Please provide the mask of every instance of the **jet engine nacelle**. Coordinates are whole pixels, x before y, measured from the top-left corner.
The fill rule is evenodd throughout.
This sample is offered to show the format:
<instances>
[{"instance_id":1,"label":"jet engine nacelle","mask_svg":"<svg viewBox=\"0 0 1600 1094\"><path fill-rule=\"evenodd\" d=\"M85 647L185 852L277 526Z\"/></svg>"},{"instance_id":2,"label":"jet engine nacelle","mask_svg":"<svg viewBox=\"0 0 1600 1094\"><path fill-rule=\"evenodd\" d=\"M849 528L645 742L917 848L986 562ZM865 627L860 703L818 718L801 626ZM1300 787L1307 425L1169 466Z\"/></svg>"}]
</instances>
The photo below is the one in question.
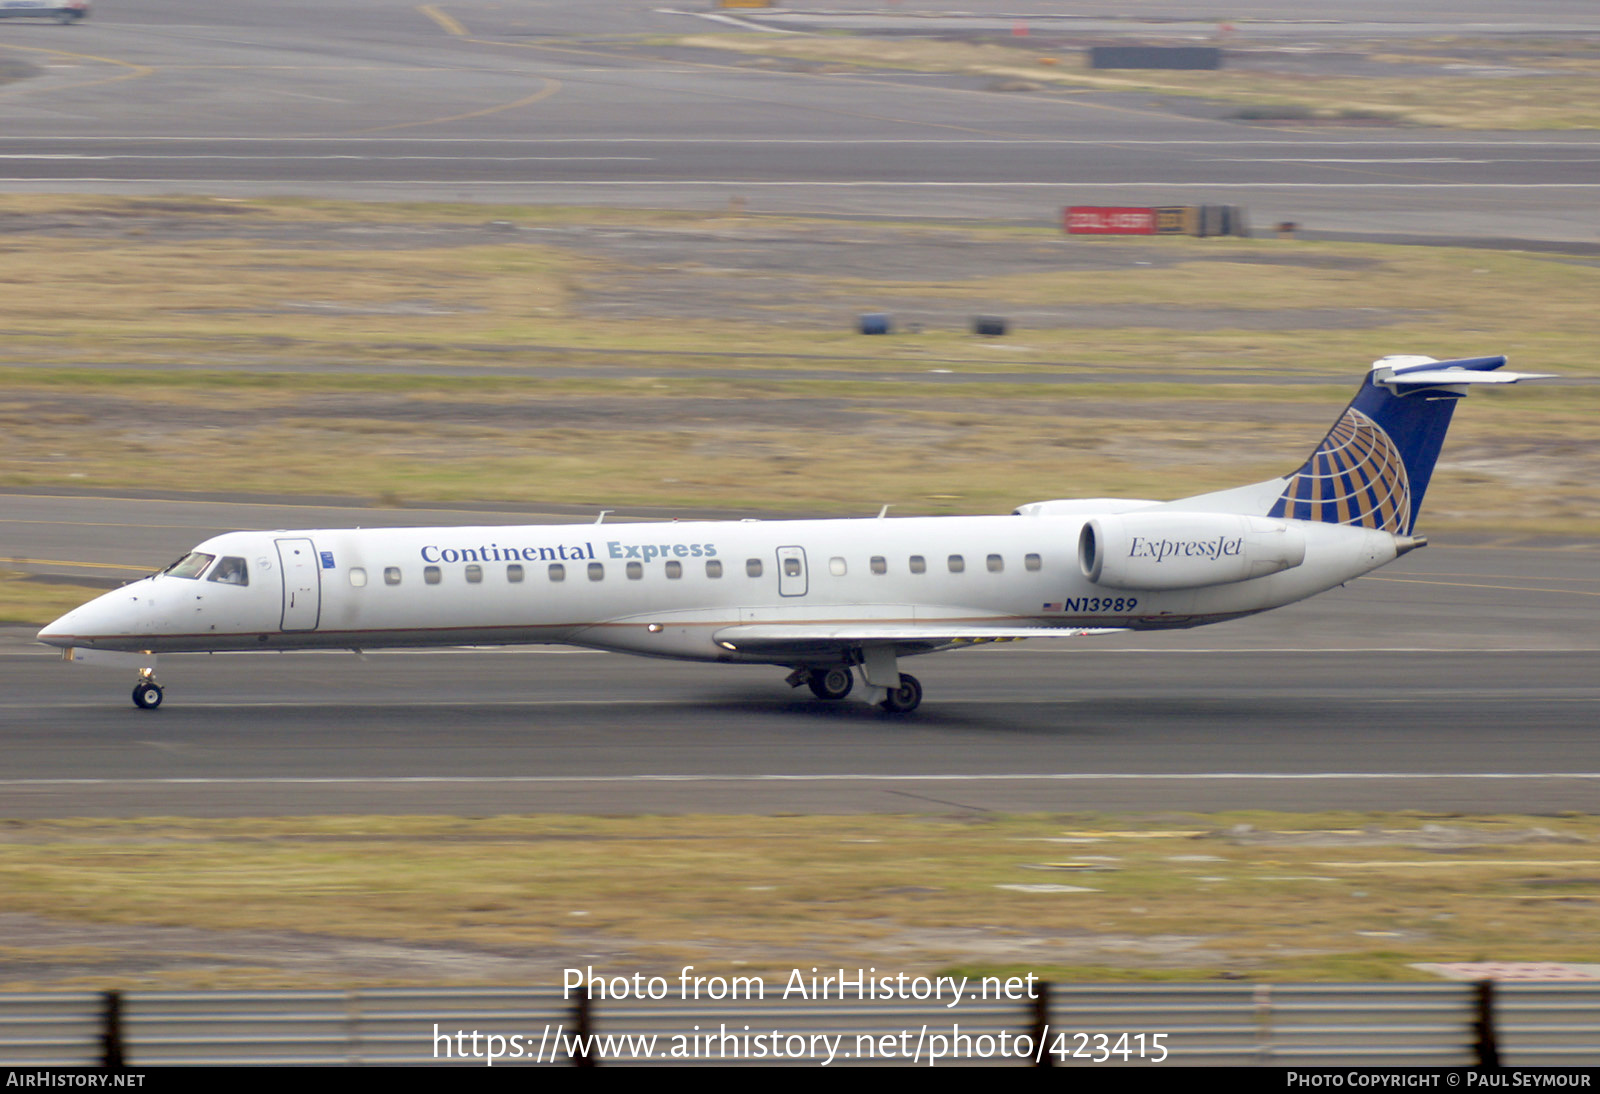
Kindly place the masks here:
<instances>
[{"instance_id":1,"label":"jet engine nacelle","mask_svg":"<svg viewBox=\"0 0 1600 1094\"><path fill-rule=\"evenodd\" d=\"M1098 516L1086 523L1080 535L1079 557L1084 575L1094 584L1117 589L1142 590L1177 590L1240 582L1290 569L1305 561L1305 534L1287 521L1263 517L1215 513L1149 512Z\"/></svg>"}]
</instances>

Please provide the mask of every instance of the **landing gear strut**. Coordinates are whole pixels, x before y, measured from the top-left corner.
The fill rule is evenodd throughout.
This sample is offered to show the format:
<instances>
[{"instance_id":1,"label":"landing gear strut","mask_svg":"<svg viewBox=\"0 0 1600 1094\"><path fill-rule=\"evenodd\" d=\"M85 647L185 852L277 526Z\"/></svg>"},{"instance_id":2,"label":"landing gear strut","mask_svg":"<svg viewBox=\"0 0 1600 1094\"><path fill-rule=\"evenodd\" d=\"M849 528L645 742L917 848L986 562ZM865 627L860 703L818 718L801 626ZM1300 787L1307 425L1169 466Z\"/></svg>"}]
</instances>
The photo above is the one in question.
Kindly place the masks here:
<instances>
[{"instance_id":1,"label":"landing gear strut","mask_svg":"<svg viewBox=\"0 0 1600 1094\"><path fill-rule=\"evenodd\" d=\"M880 704L885 711L892 713L908 713L914 711L922 701L923 691L919 681L909 674L900 674L898 687L887 689L887 693Z\"/></svg>"},{"instance_id":2,"label":"landing gear strut","mask_svg":"<svg viewBox=\"0 0 1600 1094\"><path fill-rule=\"evenodd\" d=\"M154 709L160 706L164 696L163 689L155 680L151 670L147 669L141 672L139 679L132 692L132 699L135 706L144 709Z\"/></svg>"}]
</instances>

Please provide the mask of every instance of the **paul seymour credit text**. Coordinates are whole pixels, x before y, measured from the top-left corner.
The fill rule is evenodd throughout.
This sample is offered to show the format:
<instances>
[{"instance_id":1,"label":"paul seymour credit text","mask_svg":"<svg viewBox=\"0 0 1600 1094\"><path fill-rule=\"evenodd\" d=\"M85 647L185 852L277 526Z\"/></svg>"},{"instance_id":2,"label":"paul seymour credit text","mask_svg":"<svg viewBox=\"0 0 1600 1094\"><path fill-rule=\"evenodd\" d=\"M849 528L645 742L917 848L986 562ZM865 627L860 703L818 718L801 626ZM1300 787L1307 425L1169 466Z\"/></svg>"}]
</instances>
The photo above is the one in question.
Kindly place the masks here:
<instances>
[{"instance_id":1,"label":"paul seymour credit text","mask_svg":"<svg viewBox=\"0 0 1600 1094\"><path fill-rule=\"evenodd\" d=\"M1463 1069L1360 1069L1345 1071L1326 1069L1314 1071L1288 1070L1284 1076L1285 1088L1406 1088L1465 1089L1554 1087L1591 1088L1592 1074L1580 1071L1551 1071L1509 1068L1504 1070L1482 1071Z\"/></svg>"}]
</instances>

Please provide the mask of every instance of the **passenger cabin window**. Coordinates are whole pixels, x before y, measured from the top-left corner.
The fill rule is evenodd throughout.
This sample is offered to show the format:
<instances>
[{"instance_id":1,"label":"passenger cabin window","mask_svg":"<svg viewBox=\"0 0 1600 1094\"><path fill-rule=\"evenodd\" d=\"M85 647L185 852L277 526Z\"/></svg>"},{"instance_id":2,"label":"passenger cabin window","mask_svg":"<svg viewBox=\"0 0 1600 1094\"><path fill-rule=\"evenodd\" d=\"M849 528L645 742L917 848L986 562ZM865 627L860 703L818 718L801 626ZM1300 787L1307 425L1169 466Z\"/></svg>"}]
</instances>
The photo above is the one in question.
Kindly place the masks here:
<instances>
[{"instance_id":1,"label":"passenger cabin window","mask_svg":"<svg viewBox=\"0 0 1600 1094\"><path fill-rule=\"evenodd\" d=\"M167 576L189 579L196 579L217 556L199 552L192 552L171 565L163 572Z\"/></svg>"},{"instance_id":2,"label":"passenger cabin window","mask_svg":"<svg viewBox=\"0 0 1600 1094\"><path fill-rule=\"evenodd\" d=\"M348 576L349 582L352 587L364 587L367 583L367 574L365 568L355 567L349 570Z\"/></svg>"},{"instance_id":3,"label":"passenger cabin window","mask_svg":"<svg viewBox=\"0 0 1600 1094\"><path fill-rule=\"evenodd\" d=\"M829 564L830 573L835 576L845 576L847 572L847 565L845 559L841 557L831 557Z\"/></svg>"},{"instance_id":4,"label":"passenger cabin window","mask_svg":"<svg viewBox=\"0 0 1600 1094\"><path fill-rule=\"evenodd\" d=\"M1004 572L1004 563L1003 556L996 554L991 554L987 556L987 568L989 572L996 573Z\"/></svg>"},{"instance_id":5,"label":"passenger cabin window","mask_svg":"<svg viewBox=\"0 0 1600 1094\"><path fill-rule=\"evenodd\" d=\"M424 569L424 579L426 584L433 585L441 584L442 574L440 567L436 566L426 566Z\"/></svg>"},{"instance_id":6,"label":"passenger cabin window","mask_svg":"<svg viewBox=\"0 0 1600 1094\"><path fill-rule=\"evenodd\" d=\"M665 574L668 579L681 579L682 575L682 564L677 561L669 561L665 563Z\"/></svg>"},{"instance_id":7,"label":"passenger cabin window","mask_svg":"<svg viewBox=\"0 0 1600 1094\"><path fill-rule=\"evenodd\" d=\"M706 577L716 579L723 576L723 565L720 559L712 559L706 561Z\"/></svg>"},{"instance_id":8,"label":"passenger cabin window","mask_svg":"<svg viewBox=\"0 0 1600 1094\"><path fill-rule=\"evenodd\" d=\"M642 563L636 561L627 563L625 568L626 576L629 580L638 580L642 579L643 573Z\"/></svg>"},{"instance_id":9,"label":"passenger cabin window","mask_svg":"<svg viewBox=\"0 0 1600 1094\"><path fill-rule=\"evenodd\" d=\"M926 569L925 557L918 555L914 555L909 557L909 569L912 574L920 574L925 573Z\"/></svg>"},{"instance_id":10,"label":"passenger cabin window","mask_svg":"<svg viewBox=\"0 0 1600 1094\"><path fill-rule=\"evenodd\" d=\"M960 573L964 571L964 558L960 555L950 555L948 558L948 568L951 573Z\"/></svg>"},{"instance_id":11,"label":"passenger cabin window","mask_svg":"<svg viewBox=\"0 0 1600 1094\"><path fill-rule=\"evenodd\" d=\"M216 565L207 580L224 584L243 586L248 585L248 571L246 561L243 557L225 556Z\"/></svg>"},{"instance_id":12,"label":"passenger cabin window","mask_svg":"<svg viewBox=\"0 0 1600 1094\"><path fill-rule=\"evenodd\" d=\"M797 577L801 575L801 563L799 559L790 557L782 560L782 564L784 576L791 577Z\"/></svg>"},{"instance_id":13,"label":"passenger cabin window","mask_svg":"<svg viewBox=\"0 0 1600 1094\"><path fill-rule=\"evenodd\" d=\"M873 574L880 575L886 574L887 570L886 559L882 556L873 556L870 560L870 569Z\"/></svg>"},{"instance_id":14,"label":"passenger cabin window","mask_svg":"<svg viewBox=\"0 0 1600 1094\"><path fill-rule=\"evenodd\" d=\"M747 560L746 565L747 576L754 578L762 576L763 570L763 565L760 559L752 558Z\"/></svg>"},{"instance_id":15,"label":"passenger cabin window","mask_svg":"<svg viewBox=\"0 0 1600 1094\"><path fill-rule=\"evenodd\" d=\"M467 582L475 584L482 583L483 577L483 571L481 565L475 564L470 564L465 567L465 578Z\"/></svg>"},{"instance_id":16,"label":"passenger cabin window","mask_svg":"<svg viewBox=\"0 0 1600 1094\"><path fill-rule=\"evenodd\" d=\"M604 567L602 563L596 562L590 562L587 568L587 572L589 580L598 582L604 579Z\"/></svg>"},{"instance_id":17,"label":"passenger cabin window","mask_svg":"<svg viewBox=\"0 0 1600 1094\"><path fill-rule=\"evenodd\" d=\"M1032 572L1040 571L1042 562L1040 554L1035 553L1030 553L1025 555L1025 570Z\"/></svg>"},{"instance_id":18,"label":"passenger cabin window","mask_svg":"<svg viewBox=\"0 0 1600 1094\"><path fill-rule=\"evenodd\" d=\"M508 583L520 583L524 581L525 574L524 567L520 564L513 563L507 566L506 575Z\"/></svg>"},{"instance_id":19,"label":"passenger cabin window","mask_svg":"<svg viewBox=\"0 0 1600 1094\"><path fill-rule=\"evenodd\" d=\"M552 582L563 582L565 578L565 569L563 564L555 563L550 565L548 569L549 579Z\"/></svg>"},{"instance_id":20,"label":"passenger cabin window","mask_svg":"<svg viewBox=\"0 0 1600 1094\"><path fill-rule=\"evenodd\" d=\"M386 585L397 586L401 583L402 576L401 569L395 566L389 566L384 568L384 580Z\"/></svg>"}]
</instances>

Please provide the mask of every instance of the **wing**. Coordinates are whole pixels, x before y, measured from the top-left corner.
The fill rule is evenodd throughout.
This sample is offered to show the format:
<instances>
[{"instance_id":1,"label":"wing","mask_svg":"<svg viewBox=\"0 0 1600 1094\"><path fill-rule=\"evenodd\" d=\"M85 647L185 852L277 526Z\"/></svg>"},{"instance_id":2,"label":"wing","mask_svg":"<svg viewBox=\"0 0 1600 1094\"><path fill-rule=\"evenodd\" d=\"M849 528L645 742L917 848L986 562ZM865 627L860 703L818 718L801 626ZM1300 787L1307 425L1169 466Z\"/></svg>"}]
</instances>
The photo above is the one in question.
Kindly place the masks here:
<instances>
[{"instance_id":1,"label":"wing","mask_svg":"<svg viewBox=\"0 0 1600 1094\"><path fill-rule=\"evenodd\" d=\"M765 655L792 653L802 655L868 645L891 645L908 652L925 652L958 646L1033 638L1081 637L1117 633L1128 628L1044 627L1024 627L952 621L947 623L803 622L744 624L724 628L714 633L713 640L728 649Z\"/></svg>"}]
</instances>

